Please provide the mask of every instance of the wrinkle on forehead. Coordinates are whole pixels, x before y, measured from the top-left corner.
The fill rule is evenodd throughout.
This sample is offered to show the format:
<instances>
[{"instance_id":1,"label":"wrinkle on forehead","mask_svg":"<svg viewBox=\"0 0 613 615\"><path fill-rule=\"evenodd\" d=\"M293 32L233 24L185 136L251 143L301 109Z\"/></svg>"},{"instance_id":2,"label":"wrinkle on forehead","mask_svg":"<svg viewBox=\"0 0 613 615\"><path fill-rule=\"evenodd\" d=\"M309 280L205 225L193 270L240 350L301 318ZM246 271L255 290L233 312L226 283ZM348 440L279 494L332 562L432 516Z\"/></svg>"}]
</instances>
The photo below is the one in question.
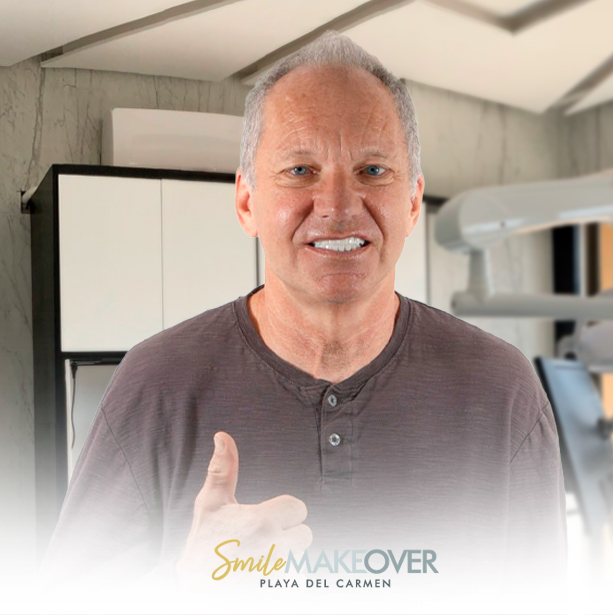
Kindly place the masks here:
<instances>
[{"instance_id":1,"label":"wrinkle on forehead","mask_svg":"<svg viewBox=\"0 0 613 615\"><path fill-rule=\"evenodd\" d=\"M378 111L379 107L377 104L373 104L360 136L359 144L361 148L376 146L385 149L385 147L382 143L386 138L393 142L393 130L394 126L390 124L390 119L388 114L382 114ZM377 138L372 142L370 140L373 136Z\"/></svg>"},{"instance_id":2,"label":"wrinkle on forehead","mask_svg":"<svg viewBox=\"0 0 613 615\"><path fill-rule=\"evenodd\" d=\"M344 71L322 69L319 73L311 67L311 71L293 77L291 72L282 78L271 91L264 109L268 148L276 160L295 150L309 151L325 157L334 152L353 161L365 149L386 151L389 157L397 157L399 148L404 148L404 136L393 98L385 86L369 73L360 69Z\"/></svg>"},{"instance_id":3,"label":"wrinkle on forehead","mask_svg":"<svg viewBox=\"0 0 613 615\"><path fill-rule=\"evenodd\" d=\"M278 135L278 140L273 138L274 158L280 158L290 154L290 152L315 153L326 155L333 151L346 155L352 160L364 150L380 150L392 155L399 146L403 147L403 142L399 140L400 134L394 132L397 127L389 116L380 112L374 104L366 116L348 123L337 116L330 122L323 122L311 117L306 117L299 114L293 114L293 119L288 122L277 121L273 134Z\"/></svg>"}]
</instances>

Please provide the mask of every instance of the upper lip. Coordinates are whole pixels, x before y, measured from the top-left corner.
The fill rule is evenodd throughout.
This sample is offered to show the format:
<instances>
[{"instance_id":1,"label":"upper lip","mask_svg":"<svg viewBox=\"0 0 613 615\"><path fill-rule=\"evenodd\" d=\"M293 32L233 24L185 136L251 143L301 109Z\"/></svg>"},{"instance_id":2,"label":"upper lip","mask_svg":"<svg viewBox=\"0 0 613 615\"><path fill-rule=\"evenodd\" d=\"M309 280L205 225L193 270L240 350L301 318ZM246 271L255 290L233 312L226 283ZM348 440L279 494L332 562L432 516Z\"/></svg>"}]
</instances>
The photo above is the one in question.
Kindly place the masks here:
<instances>
[{"instance_id":1,"label":"upper lip","mask_svg":"<svg viewBox=\"0 0 613 615\"><path fill-rule=\"evenodd\" d=\"M352 237L356 237L368 242L370 241L365 234L360 232L355 232L351 233L343 233L342 235L328 234L321 234L312 236L305 242L310 244L315 242L329 240L335 240L346 239Z\"/></svg>"}]
</instances>

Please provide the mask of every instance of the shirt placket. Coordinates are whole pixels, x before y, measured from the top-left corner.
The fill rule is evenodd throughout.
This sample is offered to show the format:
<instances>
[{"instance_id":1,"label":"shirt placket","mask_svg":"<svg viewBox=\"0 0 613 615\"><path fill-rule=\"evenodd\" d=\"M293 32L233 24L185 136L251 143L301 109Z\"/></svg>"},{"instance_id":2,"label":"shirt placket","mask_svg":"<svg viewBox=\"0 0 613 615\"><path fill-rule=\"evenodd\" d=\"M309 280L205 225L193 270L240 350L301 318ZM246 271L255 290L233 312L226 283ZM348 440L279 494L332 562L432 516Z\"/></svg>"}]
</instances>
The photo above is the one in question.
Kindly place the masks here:
<instances>
[{"instance_id":1,"label":"shirt placket","mask_svg":"<svg viewBox=\"0 0 613 615\"><path fill-rule=\"evenodd\" d=\"M337 390L334 386L330 386L325 392L321 404L321 429L320 433L322 457L322 490L343 486L350 486L352 479L352 424L350 416L350 404L348 399L343 399L343 394Z\"/></svg>"}]
</instances>

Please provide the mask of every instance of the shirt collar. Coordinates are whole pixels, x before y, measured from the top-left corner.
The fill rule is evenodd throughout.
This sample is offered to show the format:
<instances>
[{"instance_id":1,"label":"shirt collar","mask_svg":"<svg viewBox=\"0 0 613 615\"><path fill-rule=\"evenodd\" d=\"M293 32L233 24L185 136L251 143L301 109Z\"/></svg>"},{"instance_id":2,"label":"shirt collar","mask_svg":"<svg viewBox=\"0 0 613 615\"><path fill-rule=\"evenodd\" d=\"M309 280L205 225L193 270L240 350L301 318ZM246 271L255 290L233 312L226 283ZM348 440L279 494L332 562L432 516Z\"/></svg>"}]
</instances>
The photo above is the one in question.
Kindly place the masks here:
<instances>
[{"instance_id":1,"label":"shirt collar","mask_svg":"<svg viewBox=\"0 0 613 615\"><path fill-rule=\"evenodd\" d=\"M302 388L325 389L332 386L331 382L324 379L318 379L281 358L267 347L253 325L248 307L248 298L263 288L264 285L260 285L245 296L240 297L233 303L238 325L246 342L257 355L285 379ZM348 394L359 390L372 377L382 370L399 350L402 343L406 337L410 318L410 301L405 297L396 292L400 300L400 306L391 338L381 352L372 361L344 380L333 385L334 389Z\"/></svg>"}]
</instances>

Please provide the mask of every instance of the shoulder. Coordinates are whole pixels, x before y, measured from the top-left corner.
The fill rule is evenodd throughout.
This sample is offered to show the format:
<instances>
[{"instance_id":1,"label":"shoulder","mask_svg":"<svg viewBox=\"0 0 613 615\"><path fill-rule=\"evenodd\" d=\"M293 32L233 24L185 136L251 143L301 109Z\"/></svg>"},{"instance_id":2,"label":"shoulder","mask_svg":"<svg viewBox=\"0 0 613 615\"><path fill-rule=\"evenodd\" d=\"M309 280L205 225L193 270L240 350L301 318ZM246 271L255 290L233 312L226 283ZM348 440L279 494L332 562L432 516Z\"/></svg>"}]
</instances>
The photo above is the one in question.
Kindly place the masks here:
<instances>
[{"instance_id":1,"label":"shoulder","mask_svg":"<svg viewBox=\"0 0 613 615\"><path fill-rule=\"evenodd\" d=\"M426 351L436 354L438 359L449 365L453 365L454 369L473 369L480 368L488 372L502 370L509 375L508 369L518 370L517 376L522 374L527 367L533 371L528 360L515 346L469 323L441 310L413 300L409 300L411 312L409 332L410 343L420 346Z\"/></svg>"},{"instance_id":2,"label":"shoulder","mask_svg":"<svg viewBox=\"0 0 613 615\"><path fill-rule=\"evenodd\" d=\"M481 401L488 410L495 407L511 421L513 430L519 440L525 436L547 409L548 401L539 379L531 363L518 348L491 334L446 312L409 299L411 311L410 324L408 331L408 350L412 361L428 367L454 394L463 395L477 403Z\"/></svg>"},{"instance_id":3,"label":"shoulder","mask_svg":"<svg viewBox=\"0 0 613 615\"><path fill-rule=\"evenodd\" d=\"M102 399L102 405L110 421L116 420L118 414L124 420L137 410L140 416L162 406L165 399L169 399L202 381L204 374L217 369L220 358L224 356L224 349L236 345L240 337L237 328L234 301L209 310L156 334L139 343L129 350L115 371Z\"/></svg>"},{"instance_id":4,"label":"shoulder","mask_svg":"<svg viewBox=\"0 0 613 615\"><path fill-rule=\"evenodd\" d=\"M217 342L224 343L233 332L236 326L235 306L236 300L206 311L160 332L134 346L127 354L126 358L132 367L143 365L149 368L155 364L155 359L165 357L164 362L167 362L169 358L174 358L196 352L202 352L204 344L208 346Z\"/></svg>"}]
</instances>

